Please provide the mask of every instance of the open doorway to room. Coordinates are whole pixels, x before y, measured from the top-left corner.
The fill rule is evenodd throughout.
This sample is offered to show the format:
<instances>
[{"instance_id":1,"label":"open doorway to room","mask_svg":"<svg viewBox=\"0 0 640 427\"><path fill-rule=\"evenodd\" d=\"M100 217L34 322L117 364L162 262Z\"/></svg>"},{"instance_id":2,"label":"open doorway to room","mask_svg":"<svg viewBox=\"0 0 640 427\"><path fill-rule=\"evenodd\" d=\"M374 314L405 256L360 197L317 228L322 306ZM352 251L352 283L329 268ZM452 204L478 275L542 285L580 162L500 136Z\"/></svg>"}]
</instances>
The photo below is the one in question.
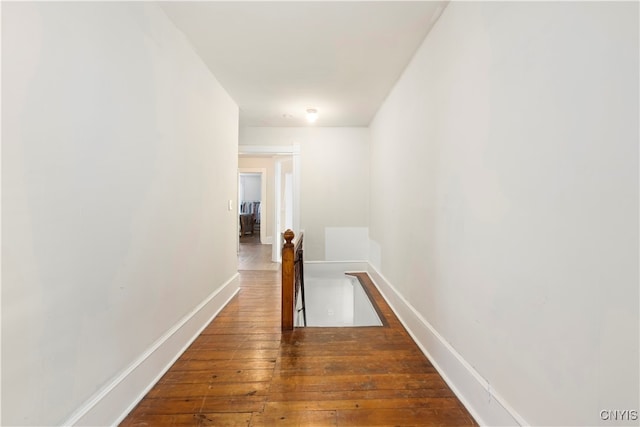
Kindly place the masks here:
<instances>
[{"instance_id":1,"label":"open doorway to room","mask_svg":"<svg viewBox=\"0 0 640 427\"><path fill-rule=\"evenodd\" d=\"M288 228L295 230L299 223L299 198L297 194L299 178L299 158L291 147L246 147L240 146L238 162L238 228L239 232L238 247L238 265L240 270L278 270L280 265L282 233ZM256 176L260 176L259 226L256 220L255 201L248 199L255 196ZM251 223L253 227L253 235L251 231Z\"/></svg>"},{"instance_id":2,"label":"open doorway to room","mask_svg":"<svg viewBox=\"0 0 640 427\"><path fill-rule=\"evenodd\" d=\"M262 199L264 191L263 188L263 176L264 172L239 172L238 193L238 201L239 225L240 229L239 238L240 244L258 244L262 243L264 232L261 226Z\"/></svg>"},{"instance_id":3,"label":"open doorway to room","mask_svg":"<svg viewBox=\"0 0 640 427\"><path fill-rule=\"evenodd\" d=\"M257 167L239 167L238 172L238 252L238 269L243 270L277 270L279 266L271 261L271 246L268 240L268 223L269 217L268 212L270 204L268 198L267 184L270 176L268 168L264 167Z\"/></svg>"}]
</instances>

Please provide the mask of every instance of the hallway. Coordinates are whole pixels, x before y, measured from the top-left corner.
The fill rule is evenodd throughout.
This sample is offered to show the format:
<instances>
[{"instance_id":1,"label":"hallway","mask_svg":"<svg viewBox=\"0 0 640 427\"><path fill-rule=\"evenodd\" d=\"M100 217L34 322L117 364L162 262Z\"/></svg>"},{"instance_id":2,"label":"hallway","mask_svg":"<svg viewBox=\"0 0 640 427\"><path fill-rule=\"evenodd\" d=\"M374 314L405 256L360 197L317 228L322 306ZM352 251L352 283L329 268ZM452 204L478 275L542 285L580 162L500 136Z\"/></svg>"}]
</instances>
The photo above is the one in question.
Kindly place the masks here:
<instances>
[{"instance_id":1,"label":"hallway","mask_svg":"<svg viewBox=\"0 0 640 427\"><path fill-rule=\"evenodd\" d=\"M1 426L103 426L124 425L274 425L470 424L460 401L480 425L559 426L638 425L640 394L640 184L640 1L612 2L301 1L2 2L2 130ZM286 227L303 233L306 276L365 270L406 330L378 297L389 326L340 329L319 327L280 333L278 264L272 262L272 245ZM343 288L342 307L356 307L355 286ZM254 174L253 191L241 193L240 173ZM240 217L253 239L239 247ZM324 306L323 314L349 313ZM610 420L619 409L625 419Z\"/></svg>"},{"instance_id":2,"label":"hallway","mask_svg":"<svg viewBox=\"0 0 640 427\"><path fill-rule=\"evenodd\" d=\"M272 250L272 246L270 245L261 244L259 234L255 234L253 235L246 235L241 237L240 240L238 258L238 269L241 270L278 271L281 264L271 261Z\"/></svg>"},{"instance_id":3,"label":"hallway","mask_svg":"<svg viewBox=\"0 0 640 427\"><path fill-rule=\"evenodd\" d=\"M187 426L200 425L269 426L273 425L332 426L429 425L452 426L476 425L469 414L411 339L370 281L363 275L363 281L387 321L387 327L297 329L290 333L280 333L280 317L279 273L266 271L241 271L240 291L122 423L121 426Z\"/></svg>"}]
</instances>

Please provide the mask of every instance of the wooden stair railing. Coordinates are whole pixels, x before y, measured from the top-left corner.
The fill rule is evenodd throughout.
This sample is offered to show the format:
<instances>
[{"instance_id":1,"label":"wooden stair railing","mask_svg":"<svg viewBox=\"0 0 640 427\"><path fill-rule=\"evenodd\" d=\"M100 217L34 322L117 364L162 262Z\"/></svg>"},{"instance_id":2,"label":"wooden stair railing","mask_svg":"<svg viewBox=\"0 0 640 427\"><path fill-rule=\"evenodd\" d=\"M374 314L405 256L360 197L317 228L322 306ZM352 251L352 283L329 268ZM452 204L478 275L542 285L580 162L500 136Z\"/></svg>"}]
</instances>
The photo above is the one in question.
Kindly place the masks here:
<instances>
[{"instance_id":1,"label":"wooden stair railing","mask_svg":"<svg viewBox=\"0 0 640 427\"><path fill-rule=\"evenodd\" d=\"M294 318L297 313L295 309L298 295L301 294L302 306L304 324L306 327L306 312L305 307L304 284L303 257L303 235L301 232L294 244L292 241L295 236L292 230L289 229L284 232L284 238L285 242L282 248L282 289L281 330L294 330Z\"/></svg>"}]
</instances>

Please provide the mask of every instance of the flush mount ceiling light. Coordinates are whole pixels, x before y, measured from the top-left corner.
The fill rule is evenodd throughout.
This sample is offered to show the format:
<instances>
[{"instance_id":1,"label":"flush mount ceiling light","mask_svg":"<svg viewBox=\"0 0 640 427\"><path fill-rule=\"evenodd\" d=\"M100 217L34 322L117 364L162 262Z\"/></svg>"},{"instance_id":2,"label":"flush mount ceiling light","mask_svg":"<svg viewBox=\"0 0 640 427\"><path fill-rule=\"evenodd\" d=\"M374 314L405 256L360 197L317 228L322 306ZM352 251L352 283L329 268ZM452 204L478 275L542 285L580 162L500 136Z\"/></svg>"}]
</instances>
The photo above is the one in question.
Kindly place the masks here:
<instances>
[{"instance_id":1,"label":"flush mount ceiling light","mask_svg":"<svg viewBox=\"0 0 640 427\"><path fill-rule=\"evenodd\" d=\"M308 122L310 123L314 123L316 121L318 117L318 113L316 109L307 109L306 111L307 113L306 117Z\"/></svg>"}]
</instances>

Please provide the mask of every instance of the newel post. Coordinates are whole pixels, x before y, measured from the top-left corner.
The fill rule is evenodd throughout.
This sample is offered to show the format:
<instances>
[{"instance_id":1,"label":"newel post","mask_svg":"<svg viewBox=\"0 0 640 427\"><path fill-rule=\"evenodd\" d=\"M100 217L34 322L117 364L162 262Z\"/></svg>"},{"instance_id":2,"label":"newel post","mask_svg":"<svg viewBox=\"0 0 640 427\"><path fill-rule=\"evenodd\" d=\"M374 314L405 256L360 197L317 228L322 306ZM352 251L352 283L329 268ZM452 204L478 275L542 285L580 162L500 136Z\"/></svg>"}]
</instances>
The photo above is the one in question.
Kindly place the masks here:
<instances>
[{"instance_id":1,"label":"newel post","mask_svg":"<svg viewBox=\"0 0 640 427\"><path fill-rule=\"evenodd\" d=\"M295 259L294 248L292 241L295 236L292 230L288 229L284 233L285 244L283 245L282 252L282 295L281 302L282 306L281 311L281 326L282 330L294 330L294 311L295 307L294 294L295 268L294 263Z\"/></svg>"}]
</instances>

